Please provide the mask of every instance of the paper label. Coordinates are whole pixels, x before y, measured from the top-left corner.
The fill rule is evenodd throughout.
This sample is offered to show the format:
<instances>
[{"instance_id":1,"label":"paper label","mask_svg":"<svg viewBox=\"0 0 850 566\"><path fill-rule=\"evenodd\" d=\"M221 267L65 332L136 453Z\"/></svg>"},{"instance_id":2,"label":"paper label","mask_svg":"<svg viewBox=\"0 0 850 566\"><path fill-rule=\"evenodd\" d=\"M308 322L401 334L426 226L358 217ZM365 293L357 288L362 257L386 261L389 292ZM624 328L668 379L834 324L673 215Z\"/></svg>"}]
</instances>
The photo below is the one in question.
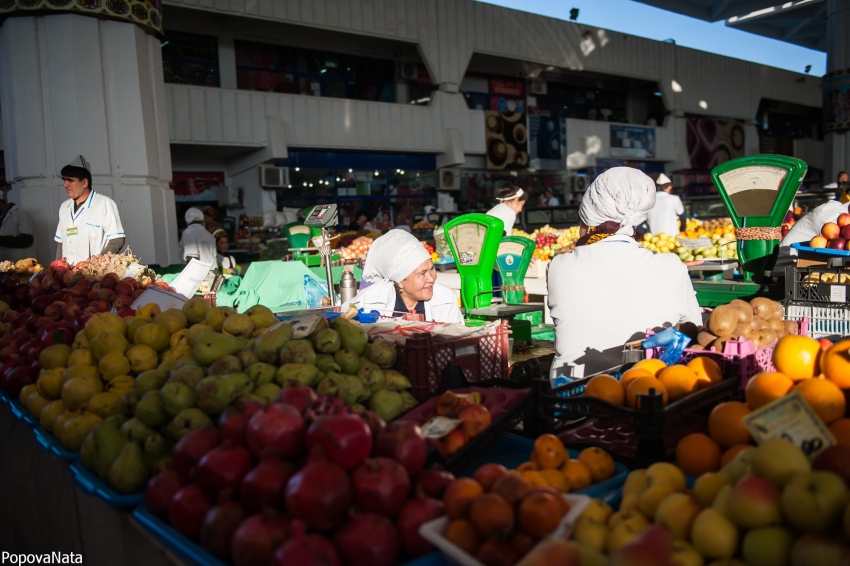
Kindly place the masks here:
<instances>
[{"instance_id":1,"label":"paper label","mask_svg":"<svg viewBox=\"0 0 850 566\"><path fill-rule=\"evenodd\" d=\"M77 227L71 227L67 229L67 236L73 236L77 235L78 229Z\"/></svg>"},{"instance_id":2,"label":"paper label","mask_svg":"<svg viewBox=\"0 0 850 566\"><path fill-rule=\"evenodd\" d=\"M713 244L710 238L704 238L689 239L685 238L678 239L681 246L690 251L701 248L712 248Z\"/></svg>"},{"instance_id":3,"label":"paper label","mask_svg":"<svg viewBox=\"0 0 850 566\"><path fill-rule=\"evenodd\" d=\"M798 390L793 392L749 414L743 418L743 422L750 432L757 443L772 438L785 438L800 448L809 459L813 459L819 452L833 445L835 441L833 436L828 429L803 398Z\"/></svg>"},{"instance_id":4,"label":"paper label","mask_svg":"<svg viewBox=\"0 0 850 566\"><path fill-rule=\"evenodd\" d=\"M459 264L463 266L475 265L475 254L472 252L465 252L461 251L458 258L459 260Z\"/></svg>"},{"instance_id":5,"label":"paper label","mask_svg":"<svg viewBox=\"0 0 850 566\"><path fill-rule=\"evenodd\" d=\"M181 295L158 287L150 286L133 302L130 308L134 309L138 309L148 304L153 303L157 304L163 312L170 308L182 309L183 305L187 299Z\"/></svg>"},{"instance_id":6,"label":"paper label","mask_svg":"<svg viewBox=\"0 0 850 566\"><path fill-rule=\"evenodd\" d=\"M463 421L459 419L453 419L442 416L436 416L424 424L421 428L424 437L427 438L439 439L446 436L453 430L462 424Z\"/></svg>"},{"instance_id":7,"label":"paper label","mask_svg":"<svg viewBox=\"0 0 850 566\"><path fill-rule=\"evenodd\" d=\"M830 285L830 301L835 302L846 303L846 294L847 286L841 285Z\"/></svg>"},{"instance_id":8,"label":"paper label","mask_svg":"<svg viewBox=\"0 0 850 566\"><path fill-rule=\"evenodd\" d=\"M296 316L274 324L267 331L273 330L284 324L290 324L293 329L293 339L303 339L313 333L323 317L323 312L317 312L308 314Z\"/></svg>"},{"instance_id":9,"label":"paper label","mask_svg":"<svg viewBox=\"0 0 850 566\"><path fill-rule=\"evenodd\" d=\"M124 276L134 279L137 279L141 273L144 267L141 264L135 263L129 266L126 270Z\"/></svg>"},{"instance_id":10,"label":"paper label","mask_svg":"<svg viewBox=\"0 0 850 566\"><path fill-rule=\"evenodd\" d=\"M189 262L173 282L171 286L175 291L188 299L192 297L198 289L212 267L212 263L205 263L193 258Z\"/></svg>"}]
</instances>

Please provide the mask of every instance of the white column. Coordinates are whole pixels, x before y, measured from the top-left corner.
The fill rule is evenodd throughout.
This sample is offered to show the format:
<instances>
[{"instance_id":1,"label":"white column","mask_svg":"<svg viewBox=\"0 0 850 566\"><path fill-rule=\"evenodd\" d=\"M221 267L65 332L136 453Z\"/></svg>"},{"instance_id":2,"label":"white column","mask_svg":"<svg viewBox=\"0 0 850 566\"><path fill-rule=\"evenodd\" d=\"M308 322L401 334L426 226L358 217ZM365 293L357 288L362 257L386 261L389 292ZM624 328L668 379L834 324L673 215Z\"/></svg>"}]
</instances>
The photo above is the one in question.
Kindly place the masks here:
<instances>
[{"instance_id":1,"label":"white column","mask_svg":"<svg viewBox=\"0 0 850 566\"><path fill-rule=\"evenodd\" d=\"M67 198L58 172L77 155L84 155L92 166L93 188L116 201L131 250L145 263L167 265L178 261L176 217L173 192L167 187L172 175L160 48L160 41L133 24L69 14L5 19L0 28L0 103L7 180L13 184L13 198L34 217L37 258L43 263L51 261L55 253L54 237L60 203Z\"/></svg>"},{"instance_id":2,"label":"white column","mask_svg":"<svg viewBox=\"0 0 850 566\"><path fill-rule=\"evenodd\" d=\"M827 0L828 15L827 26L827 72L850 68L850 0ZM825 159L824 182L829 183L834 181L838 172L842 170L847 170L850 165L850 133L825 133Z\"/></svg>"}]
</instances>

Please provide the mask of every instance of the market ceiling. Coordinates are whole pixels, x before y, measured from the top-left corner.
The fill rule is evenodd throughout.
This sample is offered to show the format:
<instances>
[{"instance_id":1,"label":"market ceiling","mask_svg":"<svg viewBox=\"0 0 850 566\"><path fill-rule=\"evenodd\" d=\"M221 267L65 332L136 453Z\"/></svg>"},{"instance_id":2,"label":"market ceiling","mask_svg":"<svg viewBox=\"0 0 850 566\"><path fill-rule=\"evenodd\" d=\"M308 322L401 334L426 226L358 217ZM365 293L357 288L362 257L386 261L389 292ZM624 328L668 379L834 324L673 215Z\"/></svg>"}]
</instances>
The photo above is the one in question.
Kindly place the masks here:
<instances>
[{"instance_id":1,"label":"market ceiling","mask_svg":"<svg viewBox=\"0 0 850 566\"><path fill-rule=\"evenodd\" d=\"M655 7L711 22L726 20L727 26L782 41L825 52L827 48L827 0L801 0L791 1L776 5L774 0L635 0Z\"/></svg>"}]
</instances>

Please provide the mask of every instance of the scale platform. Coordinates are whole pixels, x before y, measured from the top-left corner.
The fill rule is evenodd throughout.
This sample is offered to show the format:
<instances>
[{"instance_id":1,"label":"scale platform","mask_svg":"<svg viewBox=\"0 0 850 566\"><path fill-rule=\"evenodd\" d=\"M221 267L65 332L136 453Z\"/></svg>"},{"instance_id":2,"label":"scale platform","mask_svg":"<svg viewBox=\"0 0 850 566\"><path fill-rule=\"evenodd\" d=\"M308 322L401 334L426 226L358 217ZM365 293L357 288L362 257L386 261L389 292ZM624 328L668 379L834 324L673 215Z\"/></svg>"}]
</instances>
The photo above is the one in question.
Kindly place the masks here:
<instances>
[{"instance_id":1,"label":"scale platform","mask_svg":"<svg viewBox=\"0 0 850 566\"><path fill-rule=\"evenodd\" d=\"M508 318L520 314L541 311L545 308L543 303L526 303L515 305L492 305L489 307L469 309L469 315L476 316L494 318Z\"/></svg>"}]
</instances>

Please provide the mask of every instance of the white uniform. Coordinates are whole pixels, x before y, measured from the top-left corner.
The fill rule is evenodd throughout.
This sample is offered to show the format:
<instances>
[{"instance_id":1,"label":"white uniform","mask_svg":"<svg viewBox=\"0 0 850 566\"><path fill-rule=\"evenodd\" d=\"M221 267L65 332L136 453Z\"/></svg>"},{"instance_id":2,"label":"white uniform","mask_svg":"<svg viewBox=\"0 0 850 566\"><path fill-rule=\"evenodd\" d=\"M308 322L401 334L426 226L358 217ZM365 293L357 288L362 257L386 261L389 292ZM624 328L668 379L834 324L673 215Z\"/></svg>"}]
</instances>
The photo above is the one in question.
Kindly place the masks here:
<instances>
[{"instance_id":1,"label":"white uniform","mask_svg":"<svg viewBox=\"0 0 850 566\"><path fill-rule=\"evenodd\" d=\"M17 236L23 234L34 235L33 221L30 214L13 203L10 203L2 220L0 226L0 236ZM14 262L25 258L35 257L35 244L33 239L33 244L26 248L8 248L0 247L0 261L10 261Z\"/></svg>"},{"instance_id":2,"label":"white uniform","mask_svg":"<svg viewBox=\"0 0 850 566\"><path fill-rule=\"evenodd\" d=\"M227 276L231 275L224 270L229 269L234 269L234 272L237 268L237 264L233 255L228 255L226 256L220 253L217 253L217 264L221 270L222 274Z\"/></svg>"},{"instance_id":3,"label":"white uniform","mask_svg":"<svg viewBox=\"0 0 850 566\"><path fill-rule=\"evenodd\" d=\"M183 232L180 241L181 258L188 262L191 258L188 256L196 257L199 261L211 264L214 268L217 264L217 256L216 241L206 228L201 224L190 224Z\"/></svg>"},{"instance_id":4,"label":"white uniform","mask_svg":"<svg viewBox=\"0 0 850 566\"><path fill-rule=\"evenodd\" d=\"M74 212L74 199L69 199L62 203L59 210L59 221L54 240L62 244L62 254L72 266L102 252L108 241L126 237L115 201L92 190L86 201Z\"/></svg>"},{"instance_id":5,"label":"white uniform","mask_svg":"<svg viewBox=\"0 0 850 566\"><path fill-rule=\"evenodd\" d=\"M781 247L790 247L790 244L808 242L814 237L820 234L824 224L830 222L835 222L840 214L850 212L850 203L843 203L833 200L819 206L805 215L797 222L791 228L782 240L780 244Z\"/></svg>"},{"instance_id":6,"label":"white uniform","mask_svg":"<svg viewBox=\"0 0 850 566\"><path fill-rule=\"evenodd\" d=\"M620 364L623 345L630 341L643 338L647 329L671 326L687 321L702 325L701 312L686 268L675 254L654 254L641 246L628 236L614 235L594 244L578 247L572 253L555 256L548 270L548 303L555 326L555 357L550 374L552 381L560 374L570 377L581 377L607 370Z\"/></svg>"},{"instance_id":7,"label":"white uniform","mask_svg":"<svg viewBox=\"0 0 850 566\"><path fill-rule=\"evenodd\" d=\"M678 218L680 214L684 214L684 207L682 201L678 196L666 193L665 191L657 191L655 205L647 214L647 220L651 232L656 235L663 233L672 236L679 234Z\"/></svg>"},{"instance_id":8,"label":"white uniform","mask_svg":"<svg viewBox=\"0 0 850 566\"><path fill-rule=\"evenodd\" d=\"M505 235L510 235L516 220L516 212L504 203L500 203L488 211L486 215L492 216L501 219L504 224Z\"/></svg>"},{"instance_id":9,"label":"white uniform","mask_svg":"<svg viewBox=\"0 0 850 566\"><path fill-rule=\"evenodd\" d=\"M433 295L431 300L424 302L426 321L441 323L463 323L463 316L458 305L458 298L454 291L444 285L434 282L433 287ZM399 317L402 315L394 312L396 298L395 289L377 285L373 285L359 292L349 303L368 312L375 310L388 317Z\"/></svg>"}]
</instances>

